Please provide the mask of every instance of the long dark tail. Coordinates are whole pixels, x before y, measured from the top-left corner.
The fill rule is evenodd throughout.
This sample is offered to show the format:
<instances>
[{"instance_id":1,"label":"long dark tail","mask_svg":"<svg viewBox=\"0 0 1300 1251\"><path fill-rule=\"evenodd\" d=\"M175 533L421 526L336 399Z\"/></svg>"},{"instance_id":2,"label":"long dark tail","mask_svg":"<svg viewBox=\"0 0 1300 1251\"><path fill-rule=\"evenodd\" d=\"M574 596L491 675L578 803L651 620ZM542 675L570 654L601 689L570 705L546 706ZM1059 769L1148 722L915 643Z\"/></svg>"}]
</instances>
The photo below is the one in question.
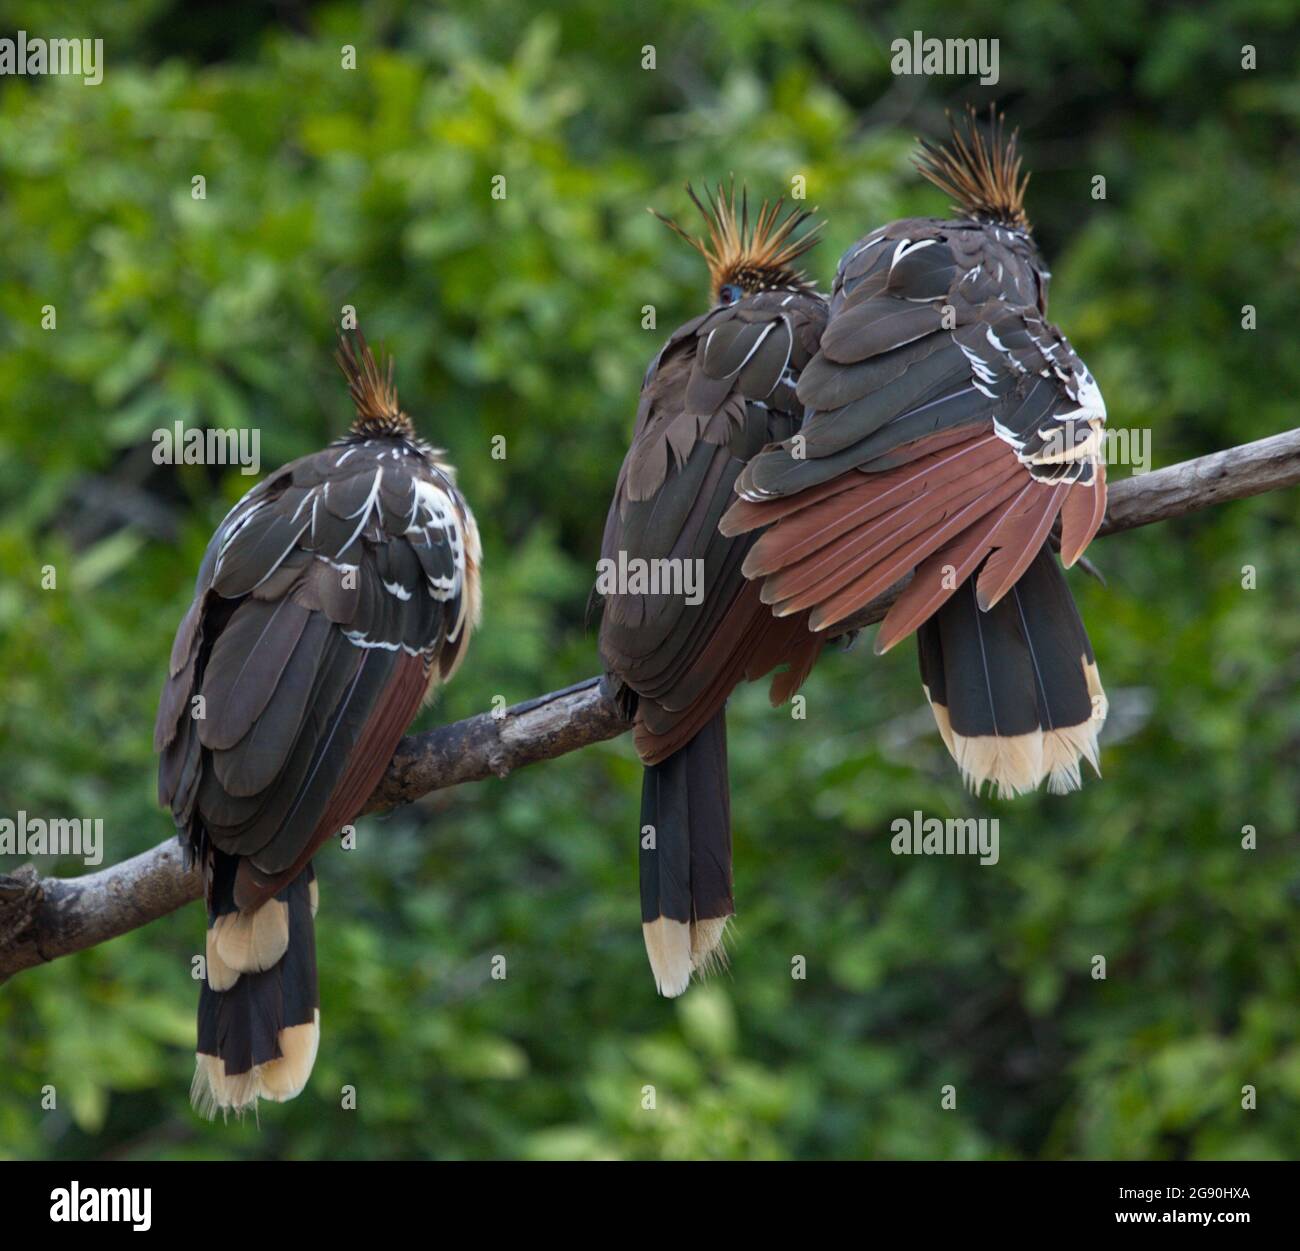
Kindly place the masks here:
<instances>
[{"instance_id":1,"label":"long dark tail","mask_svg":"<svg viewBox=\"0 0 1300 1251\"><path fill-rule=\"evenodd\" d=\"M197 1063L191 1096L198 1111L211 1118L217 1111L241 1113L262 1098L281 1103L299 1094L311 1073L319 1040L319 1006L314 934L317 888L311 866L255 911L243 914L234 907L233 894L237 858L214 852L206 954L206 974L199 1001Z\"/></svg>"},{"instance_id":2,"label":"long dark tail","mask_svg":"<svg viewBox=\"0 0 1300 1251\"><path fill-rule=\"evenodd\" d=\"M645 768L641 811L640 876L644 939L659 993L672 998L686 990L692 972L704 971L723 960L722 940L727 920L734 912L725 712L720 711L692 740L665 761Z\"/></svg>"},{"instance_id":3,"label":"long dark tail","mask_svg":"<svg viewBox=\"0 0 1300 1251\"><path fill-rule=\"evenodd\" d=\"M1001 798L1031 791L1046 777L1052 793L1065 793L1081 785L1081 759L1086 759L1099 774L1097 739L1108 709L1089 640L1057 560L1046 545L1011 590L985 613L977 606L974 574L918 631L921 676L942 736L968 783L977 793L986 780Z\"/></svg>"}]
</instances>

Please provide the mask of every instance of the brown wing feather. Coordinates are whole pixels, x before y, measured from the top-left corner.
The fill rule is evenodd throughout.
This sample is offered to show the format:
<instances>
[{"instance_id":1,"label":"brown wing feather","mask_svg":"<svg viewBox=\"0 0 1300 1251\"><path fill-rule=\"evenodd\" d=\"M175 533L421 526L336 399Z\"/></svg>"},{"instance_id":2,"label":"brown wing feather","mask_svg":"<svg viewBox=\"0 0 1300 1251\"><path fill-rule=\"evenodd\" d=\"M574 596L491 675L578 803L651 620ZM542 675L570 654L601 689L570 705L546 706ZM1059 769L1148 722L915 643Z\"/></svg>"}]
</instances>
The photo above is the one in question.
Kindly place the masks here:
<instances>
[{"instance_id":1,"label":"brown wing feather","mask_svg":"<svg viewBox=\"0 0 1300 1251\"><path fill-rule=\"evenodd\" d=\"M873 565L855 581L817 606L810 618L811 629L822 630L845 619L890 588L936 549L1006 501L1020 488L1019 476L1013 474L991 489L958 508L952 514L921 533L883 560Z\"/></svg>"},{"instance_id":2,"label":"brown wing feather","mask_svg":"<svg viewBox=\"0 0 1300 1251\"><path fill-rule=\"evenodd\" d=\"M987 611L1002 598L1023 573L1047 539L1069 487L1063 483L1055 486L1035 484L1034 489L1025 496L1029 504L1021 511L1007 511L1005 521L999 531L997 545L981 570L976 585L978 605L983 611Z\"/></svg>"},{"instance_id":3,"label":"brown wing feather","mask_svg":"<svg viewBox=\"0 0 1300 1251\"><path fill-rule=\"evenodd\" d=\"M1077 561L1098 531L1105 516L1106 502L1106 474L1104 461L1097 461L1095 482L1091 488L1070 489L1061 511L1062 527L1061 559L1065 567L1069 568Z\"/></svg>"},{"instance_id":4,"label":"brown wing feather","mask_svg":"<svg viewBox=\"0 0 1300 1251\"><path fill-rule=\"evenodd\" d=\"M403 653L397 660L391 675L381 690L347 760L343 774L334 780L323 813L288 867L274 874L259 870L256 857L242 859L236 877L235 902L243 910L255 909L298 875L320 846L354 818L378 785L408 724L418 711L429 684L428 664L421 658Z\"/></svg>"},{"instance_id":5,"label":"brown wing feather","mask_svg":"<svg viewBox=\"0 0 1300 1251\"><path fill-rule=\"evenodd\" d=\"M772 292L716 311L674 335L646 376L633 440L620 475L602 549L602 558L699 560L705 567L703 602L688 606L681 597L620 594L605 597L600 647L608 670L639 697L636 746L648 764L668 757L710 721L745 674L759 643L766 642L774 667L808 637L804 621L774 627L755 587L747 583L740 568L751 539L732 540L718 531L718 521L733 497L734 482L747 459L767 443L794 432L797 402L786 369L797 371L807 362L807 323L825 318L821 299Z\"/></svg>"},{"instance_id":6,"label":"brown wing feather","mask_svg":"<svg viewBox=\"0 0 1300 1251\"><path fill-rule=\"evenodd\" d=\"M1008 509L990 514L936 551L917 566L912 578L892 607L882 623L875 642L875 651L880 655L917 628L931 616L963 585L987 554L999 528L1009 513L1023 497L1037 489L1033 482L1026 482Z\"/></svg>"}]
</instances>

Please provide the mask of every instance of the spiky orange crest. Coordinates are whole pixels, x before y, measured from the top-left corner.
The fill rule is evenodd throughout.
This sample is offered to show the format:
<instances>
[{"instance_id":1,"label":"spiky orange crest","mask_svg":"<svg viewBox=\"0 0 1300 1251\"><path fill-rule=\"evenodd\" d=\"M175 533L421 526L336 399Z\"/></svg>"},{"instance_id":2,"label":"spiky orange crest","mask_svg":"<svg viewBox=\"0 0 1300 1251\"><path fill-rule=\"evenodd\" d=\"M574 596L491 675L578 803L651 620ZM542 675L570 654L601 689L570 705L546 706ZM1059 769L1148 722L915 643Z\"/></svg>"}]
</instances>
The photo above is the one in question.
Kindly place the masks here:
<instances>
[{"instance_id":1,"label":"spiky orange crest","mask_svg":"<svg viewBox=\"0 0 1300 1251\"><path fill-rule=\"evenodd\" d=\"M1031 226L1022 205L1030 174L1021 175L1021 158L1017 150L1018 129L1006 135L1003 116L990 106L988 140L979 127L974 108L967 105L963 126L949 114L951 137L947 145L920 139L922 151L916 159L916 167L924 177L952 197L958 210L973 216L1028 230Z\"/></svg>"},{"instance_id":2,"label":"spiky orange crest","mask_svg":"<svg viewBox=\"0 0 1300 1251\"><path fill-rule=\"evenodd\" d=\"M720 299L723 287L734 284L748 293L773 288L812 288L804 272L793 268L793 263L818 243L823 224L819 222L800 236L795 232L814 215L811 210L793 209L782 219L784 196L773 203L764 200L752 225L749 218L747 188L743 184L738 206L733 179L726 188L721 182L704 203L688 183L685 189L707 223L708 237L696 237L653 208L649 210L702 255L708 265L714 299Z\"/></svg>"},{"instance_id":3,"label":"spiky orange crest","mask_svg":"<svg viewBox=\"0 0 1300 1251\"><path fill-rule=\"evenodd\" d=\"M348 382L348 387L358 415L352 425L353 433L379 436L390 435L411 436L414 431L409 417L400 409L394 378L394 362L391 356L387 359L385 371L380 369L360 329L355 331L355 341L340 333L336 358Z\"/></svg>"}]
</instances>

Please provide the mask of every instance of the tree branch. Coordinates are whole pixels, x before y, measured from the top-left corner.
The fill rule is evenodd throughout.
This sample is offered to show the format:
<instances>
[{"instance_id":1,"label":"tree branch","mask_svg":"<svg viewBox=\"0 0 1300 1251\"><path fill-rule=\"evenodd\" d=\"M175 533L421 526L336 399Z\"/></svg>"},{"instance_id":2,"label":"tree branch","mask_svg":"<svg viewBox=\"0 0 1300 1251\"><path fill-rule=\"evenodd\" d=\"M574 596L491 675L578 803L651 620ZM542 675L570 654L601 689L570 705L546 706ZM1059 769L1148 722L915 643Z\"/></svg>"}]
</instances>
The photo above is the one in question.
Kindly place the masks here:
<instances>
[{"instance_id":1,"label":"tree branch","mask_svg":"<svg viewBox=\"0 0 1300 1251\"><path fill-rule=\"evenodd\" d=\"M0 877L0 984L16 972L97 944L150 922L200 897L199 875L184 870L177 841L173 838L118 865L73 879L40 878L30 865ZM500 715L487 713L403 739L382 782L363 809L367 812L411 801L435 790L506 775L523 766L557 757L626 732L629 726L594 677L574 686L516 705ZM1110 485L1107 517L1098 535L1108 535L1193 513L1212 506L1300 483L1300 433L1298 429L1150 473L1120 480ZM881 620L901 586L872 602L844 625L844 633Z\"/></svg>"}]
</instances>

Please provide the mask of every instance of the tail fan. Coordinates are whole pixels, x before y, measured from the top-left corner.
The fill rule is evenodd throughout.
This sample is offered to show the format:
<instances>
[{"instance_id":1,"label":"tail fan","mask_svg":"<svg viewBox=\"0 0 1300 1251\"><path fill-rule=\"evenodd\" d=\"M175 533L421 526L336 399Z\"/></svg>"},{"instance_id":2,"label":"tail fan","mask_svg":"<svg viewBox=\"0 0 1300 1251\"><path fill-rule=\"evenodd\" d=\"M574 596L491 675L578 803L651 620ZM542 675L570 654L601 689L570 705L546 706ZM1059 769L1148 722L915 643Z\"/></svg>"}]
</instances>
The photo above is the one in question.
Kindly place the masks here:
<instances>
[{"instance_id":1,"label":"tail fan","mask_svg":"<svg viewBox=\"0 0 1300 1251\"><path fill-rule=\"evenodd\" d=\"M641 809L640 880L645 944L658 991L669 998L684 993L692 974L705 972L725 960L722 942L727 921L734 911L725 711L719 711L688 743L664 761L645 768Z\"/></svg>"},{"instance_id":2,"label":"tail fan","mask_svg":"<svg viewBox=\"0 0 1300 1251\"><path fill-rule=\"evenodd\" d=\"M1080 787L1082 759L1100 774L1097 741L1108 708L1090 643L1057 560L1045 545L1010 591L987 611L979 609L976 571L918 631L918 645L922 680L944 743L977 794L985 782L1003 799L1032 790L1047 778L1049 792L1060 794Z\"/></svg>"},{"instance_id":3,"label":"tail fan","mask_svg":"<svg viewBox=\"0 0 1300 1251\"><path fill-rule=\"evenodd\" d=\"M318 896L312 865L256 910L241 913L234 904L234 883L238 859L214 850L207 936L206 974L199 1001L197 1063L190 1097L197 1111L211 1119L217 1112L241 1114L262 1098L281 1103L296 1096L304 1087L313 1067L319 1040L319 1005L313 920Z\"/></svg>"}]
</instances>

